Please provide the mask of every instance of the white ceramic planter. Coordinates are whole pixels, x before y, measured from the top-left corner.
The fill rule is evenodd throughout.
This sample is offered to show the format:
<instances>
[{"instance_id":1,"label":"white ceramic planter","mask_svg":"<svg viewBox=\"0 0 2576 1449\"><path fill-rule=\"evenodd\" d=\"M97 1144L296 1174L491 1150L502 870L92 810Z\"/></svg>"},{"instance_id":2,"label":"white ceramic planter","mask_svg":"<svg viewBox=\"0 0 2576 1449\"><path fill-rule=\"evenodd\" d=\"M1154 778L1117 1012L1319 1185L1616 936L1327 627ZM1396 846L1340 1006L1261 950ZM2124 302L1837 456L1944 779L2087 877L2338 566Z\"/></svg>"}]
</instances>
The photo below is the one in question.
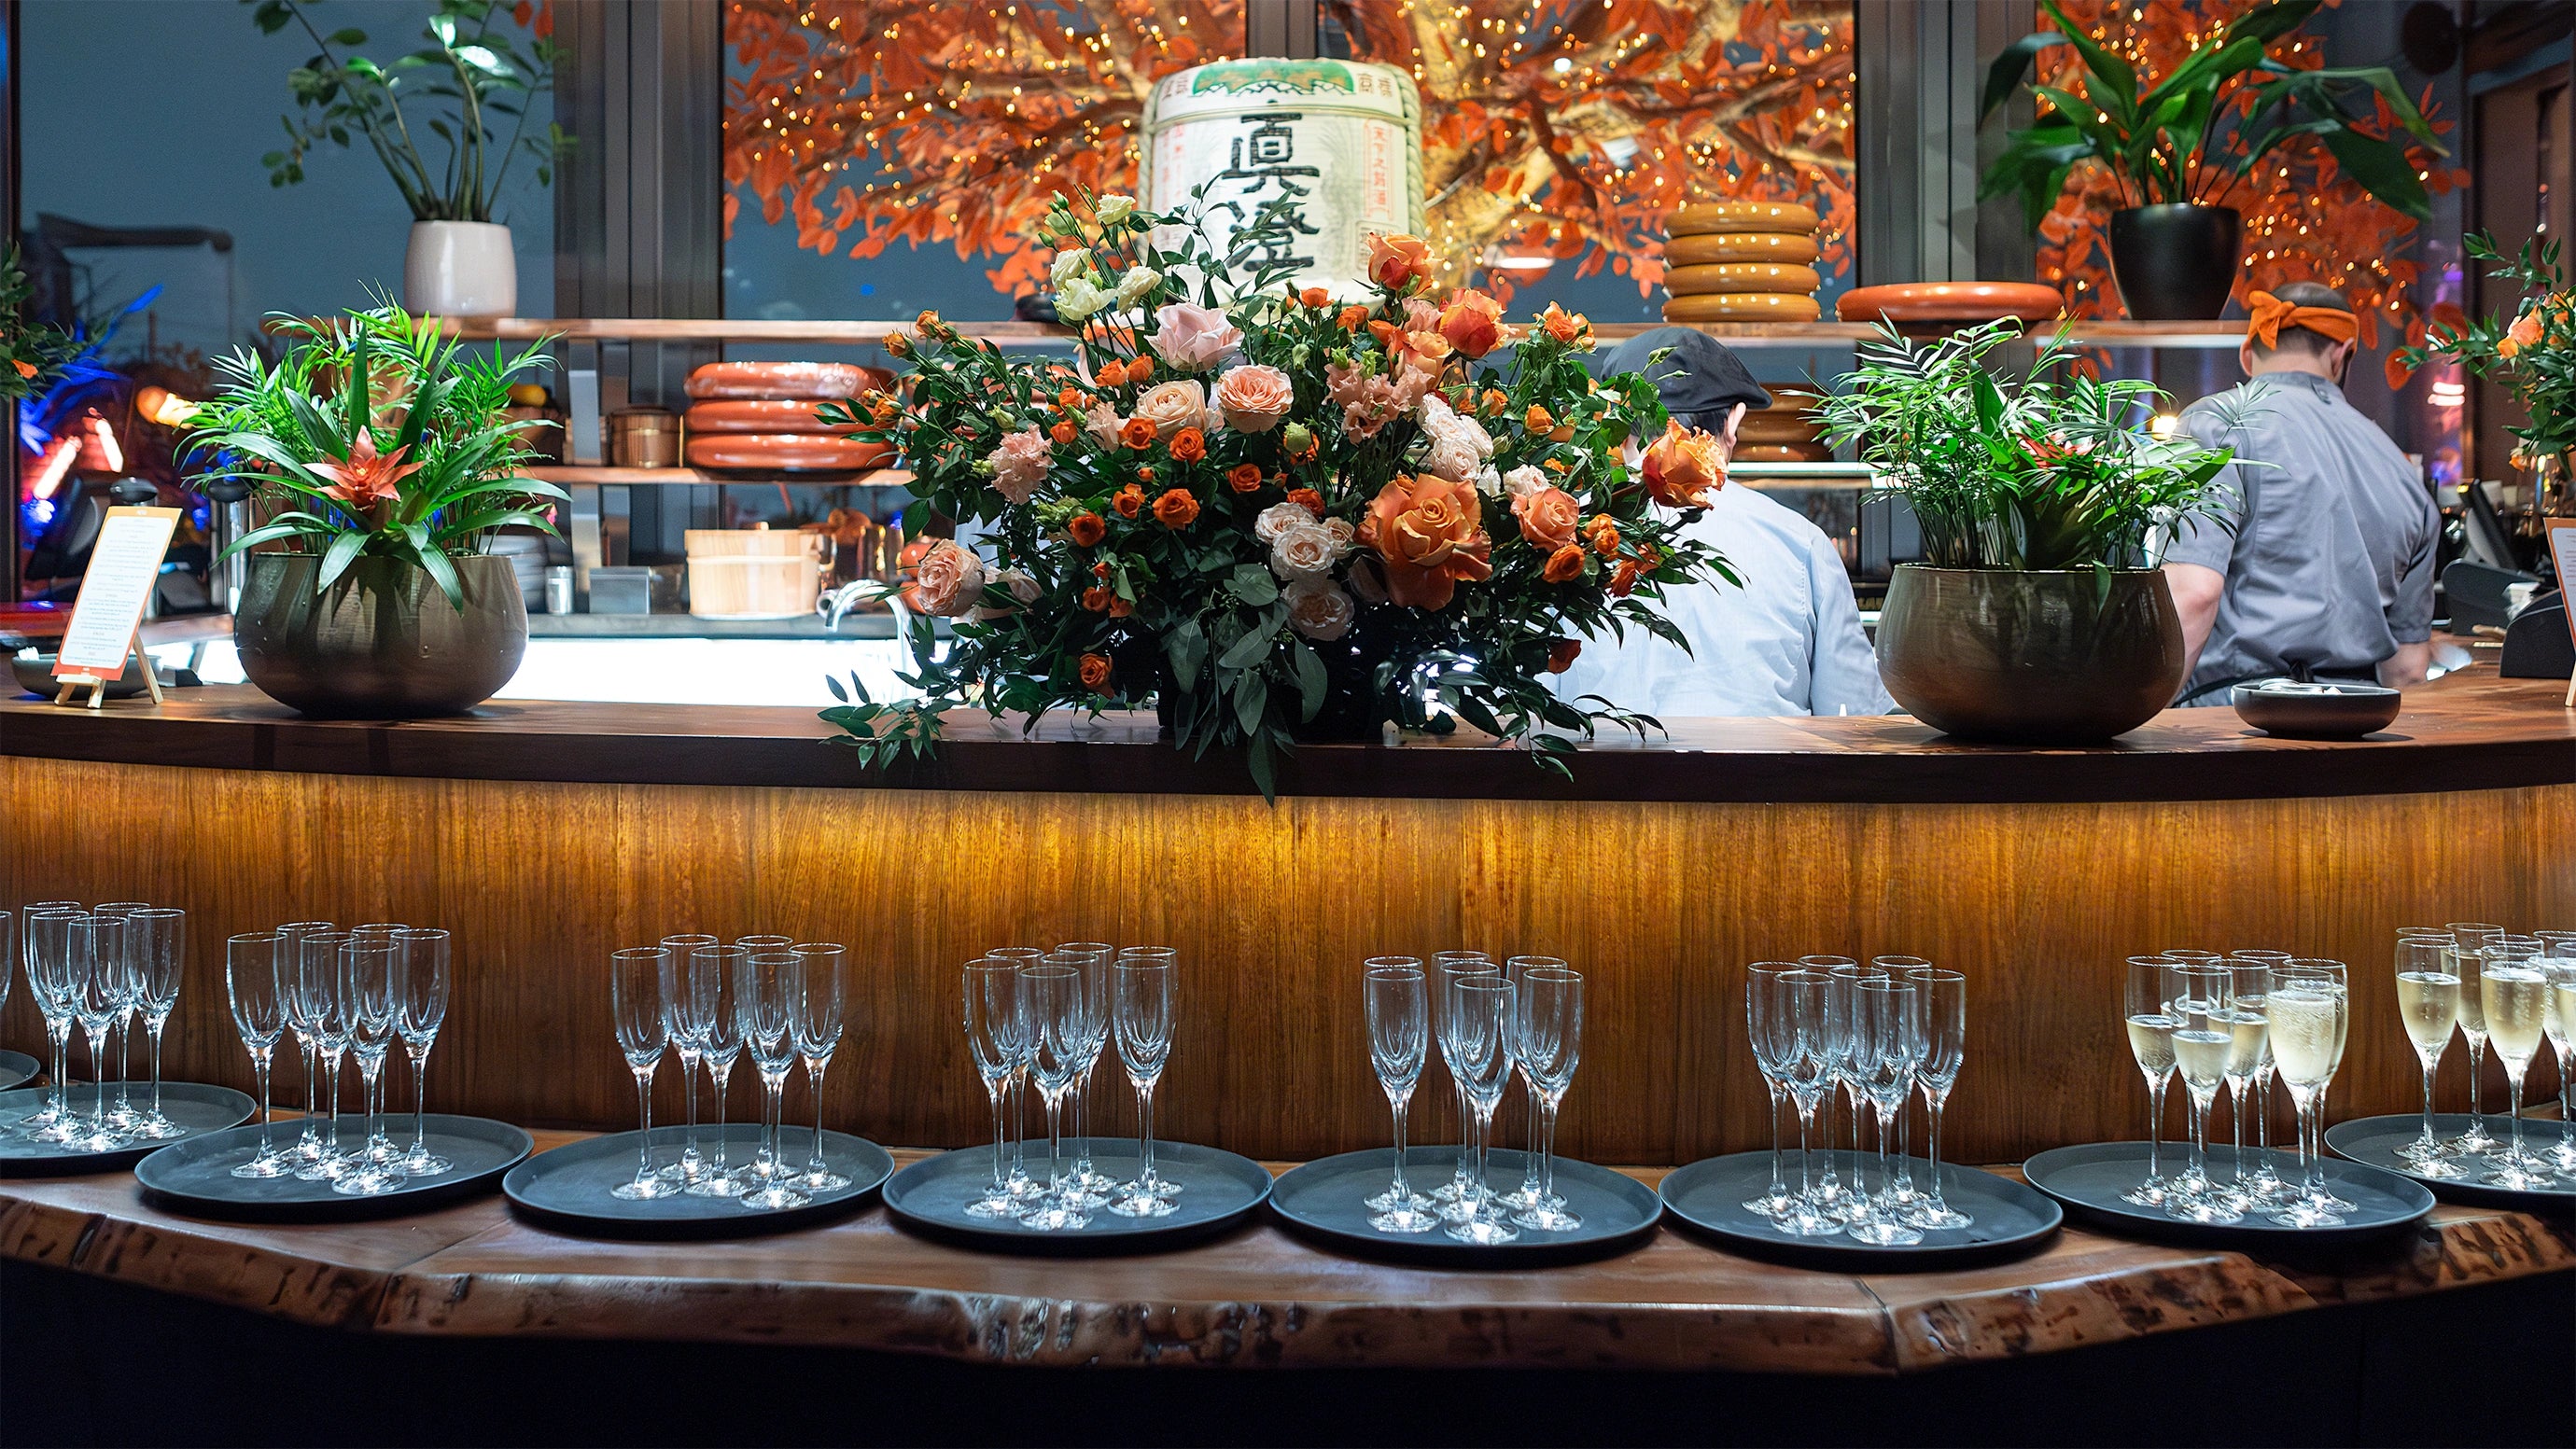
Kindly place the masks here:
<instances>
[{"instance_id":1,"label":"white ceramic planter","mask_svg":"<svg viewBox=\"0 0 2576 1449\"><path fill-rule=\"evenodd\" d=\"M465 318L514 316L516 309L516 266L510 232L506 225L480 222L420 221L412 226L404 269L404 306L414 314Z\"/></svg>"}]
</instances>

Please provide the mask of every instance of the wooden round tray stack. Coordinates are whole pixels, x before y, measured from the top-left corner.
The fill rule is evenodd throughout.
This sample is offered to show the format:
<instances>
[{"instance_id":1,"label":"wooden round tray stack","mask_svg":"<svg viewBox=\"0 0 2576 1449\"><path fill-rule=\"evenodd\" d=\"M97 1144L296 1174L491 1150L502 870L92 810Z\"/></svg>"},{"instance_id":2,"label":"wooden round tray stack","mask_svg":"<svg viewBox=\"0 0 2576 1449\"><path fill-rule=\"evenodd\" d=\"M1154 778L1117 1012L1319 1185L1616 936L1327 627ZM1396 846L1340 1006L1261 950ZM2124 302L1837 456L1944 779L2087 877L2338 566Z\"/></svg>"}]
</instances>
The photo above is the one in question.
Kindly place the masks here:
<instances>
[{"instance_id":1,"label":"wooden round tray stack","mask_svg":"<svg viewBox=\"0 0 2576 1449\"><path fill-rule=\"evenodd\" d=\"M845 473L882 465L892 452L886 446L848 436L855 429L825 425L815 413L822 402L852 399L872 387L890 386L891 378L880 370L833 363L720 362L696 368L685 386L692 403L685 416L687 463L700 468L776 472Z\"/></svg>"},{"instance_id":2,"label":"wooden round tray stack","mask_svg":"<svg viewBox=\"0 0 2576 1449\"><path fill-rule=\"evenodd\" d=\"M1687 323L1742 322L1813 322L1821 315L1815 293L1822 282L1812 264L1819 254L1816 211L1790 203L1733 201L1690 204L1672 213L1667 222L1665 321Z\"/></svg>"},{"instance_id":3,"label":"wooden round tray stack","mask_svg":"<svg viewBox=\"0 0 2576 1449\"><path fill-rule=\"evenodd\" d=\"M1833 449L1822 440L1819 426L1811 410L1822 398L1812 391L1775 386L1768 388L1775 400L1769 408L1748 411L1739 426L1738 440L1730 461L1741 463L1832 462Z\"/></svg>"}]
</instances>

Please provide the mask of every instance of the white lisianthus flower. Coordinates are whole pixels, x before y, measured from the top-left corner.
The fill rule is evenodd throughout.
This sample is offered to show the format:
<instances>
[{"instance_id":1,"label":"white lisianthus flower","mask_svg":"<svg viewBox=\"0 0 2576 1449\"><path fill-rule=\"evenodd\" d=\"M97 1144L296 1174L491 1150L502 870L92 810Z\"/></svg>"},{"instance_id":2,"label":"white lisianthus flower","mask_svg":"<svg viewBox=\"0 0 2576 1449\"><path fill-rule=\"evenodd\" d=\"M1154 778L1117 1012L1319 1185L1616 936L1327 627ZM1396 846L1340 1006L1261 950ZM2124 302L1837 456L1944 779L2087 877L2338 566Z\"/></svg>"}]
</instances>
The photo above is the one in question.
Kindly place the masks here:
<instances>
[{"instance_id":1,"label":"white lisianthus flower","mask_svg":"<svg viewBox=\"0 0 2576 1449\"><path fill-rule=\"evenodd\" d=\"M1112 295L1084 278L1074 277L1058 285L1056 307L1059 318L1067 322L1081 323L1111 305Z\"/></svg>"},{"instance_id":2,"label":"white lisianthus flower","mask_svg":"<svg viewBox=\"0 0 2576 1449\"><path fill-rule=\"evenodd\" d=\"M1094 204L1099 221L1105 226L1114 226L1124 221L1135 212L1137 205L1134 197L1122 194L1107 194L1096 197Z\"/></svg>"},{"instance_id":3,"label":"white lisianthus flower","mask_svg":"<svg viewBox=\"0 0 2576 1449\"><path fill-rule=\"evenodd\" d=\"M1051 270L1052 283L1059 288L1077 277L1088 278L1092 272L1093 256L1089 249L1077 247L1060 250L1054 258Z\"/></svg>"},{"instance_id":4,"label":"white lisianthus flower","mask_svg":"<svg viewBox=\"0 0 2576 1449\"><path fill-rule=\"evenodd\" d=\"M1151 268L1139 266L1131 269L1120 278L1114 293L1117 304L1122 307L1133 306L1154 291L1163 280L1162 274Z\"/></svg>"}]
</instances>

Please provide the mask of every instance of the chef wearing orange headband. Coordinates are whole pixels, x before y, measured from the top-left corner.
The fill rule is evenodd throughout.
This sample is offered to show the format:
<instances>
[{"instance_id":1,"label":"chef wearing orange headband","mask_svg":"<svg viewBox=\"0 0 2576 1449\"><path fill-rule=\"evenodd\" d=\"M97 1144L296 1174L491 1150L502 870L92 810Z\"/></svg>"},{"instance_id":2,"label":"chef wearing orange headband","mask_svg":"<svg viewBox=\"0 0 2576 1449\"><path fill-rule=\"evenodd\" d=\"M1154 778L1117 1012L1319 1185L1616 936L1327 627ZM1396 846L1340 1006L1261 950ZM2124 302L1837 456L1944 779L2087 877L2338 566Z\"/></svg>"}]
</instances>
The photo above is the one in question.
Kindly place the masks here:
<instances>
[{"instance_id":1,"label":"chef wearing orange headband","mask_svg":"<svg viewBox=\"0 0 2576 1449\"><path fill-rule=\"evenodd\" d=\"M2249 382L2185 410L2182 424L2201 444L2234 448L2236 460L2218 477L2226 528L2197 522L2169 542L2164 565L2182 618L2192 666L2178 704L2226 706L2234 683L2280 676L2410 686L2426 676L2439 518L2421 470L2346 399L2341 388L2356 346L2358 320L2341 294L2314 282L2250 293L2247 335L2238 355Z\"/></svg>"}]
</instances>

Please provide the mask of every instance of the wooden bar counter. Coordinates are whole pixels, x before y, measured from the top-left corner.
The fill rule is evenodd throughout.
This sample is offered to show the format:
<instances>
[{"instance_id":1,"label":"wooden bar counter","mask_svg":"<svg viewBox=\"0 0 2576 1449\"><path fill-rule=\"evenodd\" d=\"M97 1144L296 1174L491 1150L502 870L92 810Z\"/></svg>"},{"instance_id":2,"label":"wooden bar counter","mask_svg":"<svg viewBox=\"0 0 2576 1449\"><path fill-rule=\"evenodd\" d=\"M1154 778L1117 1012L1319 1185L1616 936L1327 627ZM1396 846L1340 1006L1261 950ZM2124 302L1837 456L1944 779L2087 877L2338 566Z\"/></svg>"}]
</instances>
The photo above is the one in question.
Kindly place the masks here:
<instances>
[{"instance_id":1,"label":"wooden bar counter","mask_svg":"<svg viewBox=\"0 0 2576 1449\"><path fill-rule=\"evenodd\" d=\"M1971 1040L1945 1146L1965 1161L2014 1161L2049 1145L2143 1135L2143 1096L2116 1023L2123 957L2178 946L2273 947L2352 963L2356 1022L2331 1117L2413 1109L2418 1073L2395 1013L2389 944L2398 925L2466 919L2576 926L2576 723L2556 684L2469 674L2415 692L2390 732L2356 744L2295 743L2252 734L2226 709L2170 712L2109 749L2043 750L1962 746L1904 718L1674 721L1671 737L1583 752L1570 783L1472 739L1300 750L1276 806L1253 794L1238 759L1193 760L1154 740L1150 719L1050 720L1034 737L966 715L934 764L866 775L806 711L495 702L468 719L384 725L306 722L243 688L180 691L163 709L0 704L0 901L148 899L191 911L194 959L165 1054L173 1077L251 1084L223 1006L223 935L299 919L436 923L456 932L457 996L431 1072L434 1105L524 1122L595 1129L632 1125L631 1085L610 1033L606 953L682 930L846 941L855 971L849 1034L829 1080L831 1124L890 1142L959 1146L988 1131L985 1101L959 1041L956 967L990 946L1078 939L1175 944L1184 964L1178 1045L1158 1101L1164 1134L1282 1160L1382 1143L1386 1110L1364 1054L1356 968L1365 956L1464 947L1563 955L1591 975L1588 1040L1559 1143L1591 1161L1677 1163L1766 1141L1766 1098L1741 1043L1744 963L1805 953L1916 952L1969 974ZM21 992L0 1021L0 1044L40 1053L41 1028ZM1419 1129L1446 1133L1444 1092L1418 1100ZM2465 1098L2461 1053L2451 1054L2445 1105ZM1126 1130L1115 1101L1097 1131Z\"/></svg>"}]
</instances>

